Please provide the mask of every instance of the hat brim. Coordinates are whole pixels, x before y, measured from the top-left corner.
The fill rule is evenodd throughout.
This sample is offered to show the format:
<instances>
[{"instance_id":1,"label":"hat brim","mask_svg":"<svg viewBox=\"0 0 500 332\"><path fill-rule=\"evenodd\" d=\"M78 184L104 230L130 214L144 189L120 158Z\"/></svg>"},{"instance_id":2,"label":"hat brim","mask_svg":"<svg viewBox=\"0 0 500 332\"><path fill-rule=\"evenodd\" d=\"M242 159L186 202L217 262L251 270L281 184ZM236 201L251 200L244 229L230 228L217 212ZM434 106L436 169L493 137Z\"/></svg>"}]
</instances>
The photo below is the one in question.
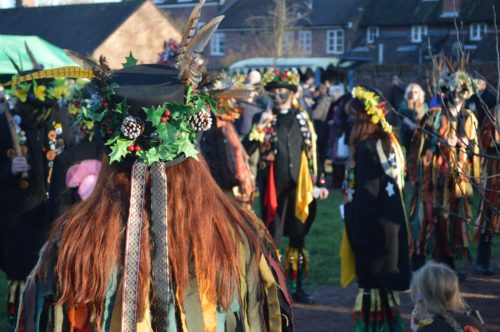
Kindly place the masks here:
<instances>
[{"instance_id":1,"label":"hat brim","mask_svg":"<svg viewBox=\"0 0 500 332\"><path fill-rule=\"evenodd\" d=\"M285 88L294 92L294 93L297 92L298 88L298 86L294 84L279 82L271 82L267 84L264 87L266 91L268 91L274 89Z\"/></svg>"}]
</instances>

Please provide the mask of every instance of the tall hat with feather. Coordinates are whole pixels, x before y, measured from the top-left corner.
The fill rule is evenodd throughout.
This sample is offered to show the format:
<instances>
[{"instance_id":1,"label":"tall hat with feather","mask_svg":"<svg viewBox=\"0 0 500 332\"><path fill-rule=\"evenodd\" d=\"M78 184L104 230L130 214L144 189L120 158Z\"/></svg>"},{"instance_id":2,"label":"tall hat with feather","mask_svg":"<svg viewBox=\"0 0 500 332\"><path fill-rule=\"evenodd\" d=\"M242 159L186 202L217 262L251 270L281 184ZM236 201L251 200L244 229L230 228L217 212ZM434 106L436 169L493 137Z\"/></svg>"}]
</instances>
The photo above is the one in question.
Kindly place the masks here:
<instances>
[{"instance_id":1,"label":"tall hat with feather","mask_svg":"<svg viewBox=\"0 0 500 332\"><path fill-rule=\"evenodd\" d=\"M152 260L154 299L154 312L156 331L167 331L167 324L173 309L174 296L169 273L168 245L167 192L167 180L165 168L179 164L187 158L197 158L197 136L212 125L210 112L217 112L216 102L207 94L199 92L197 88L202 76L199 60L200 55L224 16L217 16L195 34L204 0L201 0L192 13L183 34L175 67L158 64L137 64L131 53L122 69L112 73L102 55L98 63L74 54L85 67L66 67L37 72L18 78L9 84L16 84L37 79L59 77L90 78L97 91L82 110L84 117L94 123L96 137L104 143L112 165L119 164L123 167L131 167L131 194L125 248L125 267L123 273L123 287L121 331L135 331L137 320L137 301L140 261L141 235L145 197L146 178L149 171L151 182L151 201L155 208L151 215L151 228L154 240Z\"/></svg>"}]
</instances>

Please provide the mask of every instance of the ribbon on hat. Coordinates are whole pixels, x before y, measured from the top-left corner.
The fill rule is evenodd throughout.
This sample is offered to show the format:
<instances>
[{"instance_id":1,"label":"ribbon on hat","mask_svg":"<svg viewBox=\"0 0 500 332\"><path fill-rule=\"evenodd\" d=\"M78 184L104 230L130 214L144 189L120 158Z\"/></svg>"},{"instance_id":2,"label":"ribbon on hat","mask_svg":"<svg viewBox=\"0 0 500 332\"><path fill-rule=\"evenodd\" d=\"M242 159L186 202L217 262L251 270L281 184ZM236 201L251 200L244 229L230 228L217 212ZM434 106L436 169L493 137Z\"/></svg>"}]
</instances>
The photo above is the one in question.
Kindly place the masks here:
<instances>
[{"instance_id":1,"label":"ribbon on hat","mask_svg":"<svg viewBox=\"0 0 500 332\"><path fill-rule=\"evenodd\" d=\"M172 292L170 288L171 287L168 255L168 217L167 213L168 199L167 175L165 169L166 165L162 162L157 162L152 164L151 169L152 196L151 200L152 220L152 234L154 243L153 252L153 269L154 301L154 307L156 331L161 332L166 332L172 305L171 296Z\"/></svg>"},{"instance_id":2,"label":"ribbon on hat","mask_svg":"<svg viewBox=\"0 0 500 332\"><path fill-rule=\"evenodd\" d=\"M129 214L127 222L126 247L125 250L125 265L123 289L122 304L122 311L121 332L136 332L137 326L137 310L139 287L140 262L143 221L143 210L145 198L145 182L147 170L147 165L141 161L136 161L133 166L132 170Z\"/></svg>"},{"instance_id":3,"label":"ribbon on hat","mask_svg":"<svg viewBox=\"0 0 500 332\"><path fill-rule=\"evenodd\" d=\"M168 220L167 210L168 202L168 192L166 168L168 164L161 162L156 162L151 165L151 215L153 251L153 282L155 331L167 331L169 324L174 318L172 316L174 303L172 295L168 256ZM121 332L135 332L137 328L137 307L138 303L141 245L143 222L143 216L145 197L146 178L148 167L144 162L136 161L132 169L132 177L129 215L127 223L124 281L122 303L122 313Z\"/></svg>"},{"instance_id":4,"label":"ribbon on hat","mask_svg":"<svg viewBox=\"0 0 500 332\"><path fill-rule=\"evenodd\" d=\"M81 199L84 200L89 197L95 187L101 166L101 162L98 160L84 160L78 164L71 166L68 170L66 174L66 183L67 187L72 188L78 187L77 191Z\"/></svg>"}]
</instances>

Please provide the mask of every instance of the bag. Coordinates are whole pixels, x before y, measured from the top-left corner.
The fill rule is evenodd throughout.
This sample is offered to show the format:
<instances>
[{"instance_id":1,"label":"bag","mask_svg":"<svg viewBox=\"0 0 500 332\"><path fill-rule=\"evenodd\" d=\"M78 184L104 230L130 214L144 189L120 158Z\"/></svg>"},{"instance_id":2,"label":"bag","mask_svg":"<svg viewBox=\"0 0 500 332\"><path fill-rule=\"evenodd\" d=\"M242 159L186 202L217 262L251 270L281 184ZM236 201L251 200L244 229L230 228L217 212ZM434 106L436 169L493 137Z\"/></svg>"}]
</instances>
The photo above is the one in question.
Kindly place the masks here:
<instances>
[{"instance_id":1,"label":"bag","mask_svg":"<svg viewBox=\"0 0 500 332\"><path fill-rule=\"evenodd\" d=\"M348 145L346 144L345 143L345 133L343 133L340 137L337 142L336 153L336 158L340 160L344 160L349 158L350 154L350 150Z\"/></svg>"}]
</instances>

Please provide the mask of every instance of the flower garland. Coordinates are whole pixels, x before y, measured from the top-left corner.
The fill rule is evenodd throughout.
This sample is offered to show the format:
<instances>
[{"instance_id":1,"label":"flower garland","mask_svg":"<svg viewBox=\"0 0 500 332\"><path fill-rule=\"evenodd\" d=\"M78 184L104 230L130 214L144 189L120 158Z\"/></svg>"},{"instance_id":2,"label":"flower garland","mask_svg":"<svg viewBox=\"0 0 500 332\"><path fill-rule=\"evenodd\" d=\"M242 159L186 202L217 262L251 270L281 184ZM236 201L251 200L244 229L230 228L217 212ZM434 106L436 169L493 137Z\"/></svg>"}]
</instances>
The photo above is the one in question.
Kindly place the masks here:
<instances>
[{"instance_id":1,"label":"flower garland","mask_svg":"<svg viewBox=\"0 0 500 332\"><path fill-rule=\"evenodd\" d=\"M29 100L41 101L43 102L49 99L52 100L58 100L65 97L69 96L71 92L67 84L65 79L61 78L62 79L56 79L52 81L49 86L44 85L40 84L35 81L31 83L21 83L7 90L7 94L11 97L22 103L26 103Z\"/></svg>"},{"instance_id":2,"label":"flower garland","mask_svg":"<svg viewBox=\"0 0 500 332\"><path fill-rule=\"evenodd\" d=\"M300 81L299 74L295 71L280 69L275 69L269 68L264 74L262 80L262 84L264 85L268 84L272 82L289 84L294 85L298 85Z\"/></svg>"},{"instance_id":3,"label":"flower garland","mask_svg":"<svg viewBox=\"0 0 500 332\"><path fill-rule=\"evenodd\" d=\"M367 90L359 86L355 86L352 91L352 96L360 100L364 103L366 112L370 117L372 124L380 124L384 131L388 133L392 133L393 129L391 125L387 121L385 118L386 111L385 106L385 102L381 101L380 97L376 95L376 93Z\"/></svg>"},{"instance_id":4,"label":"flower garland","mask_svg":"<svg viewBox=\"0 0 500 332\"><path fill-rule=\"evenodd\" d=\"M436 92L455 92L460 90L463 91L467 91L471 94L474 93L475 84L468 73L462 70L457 71L452 73L448 72L443 72L438 82L439 91Z\"/></svg>"}]
</instances>

